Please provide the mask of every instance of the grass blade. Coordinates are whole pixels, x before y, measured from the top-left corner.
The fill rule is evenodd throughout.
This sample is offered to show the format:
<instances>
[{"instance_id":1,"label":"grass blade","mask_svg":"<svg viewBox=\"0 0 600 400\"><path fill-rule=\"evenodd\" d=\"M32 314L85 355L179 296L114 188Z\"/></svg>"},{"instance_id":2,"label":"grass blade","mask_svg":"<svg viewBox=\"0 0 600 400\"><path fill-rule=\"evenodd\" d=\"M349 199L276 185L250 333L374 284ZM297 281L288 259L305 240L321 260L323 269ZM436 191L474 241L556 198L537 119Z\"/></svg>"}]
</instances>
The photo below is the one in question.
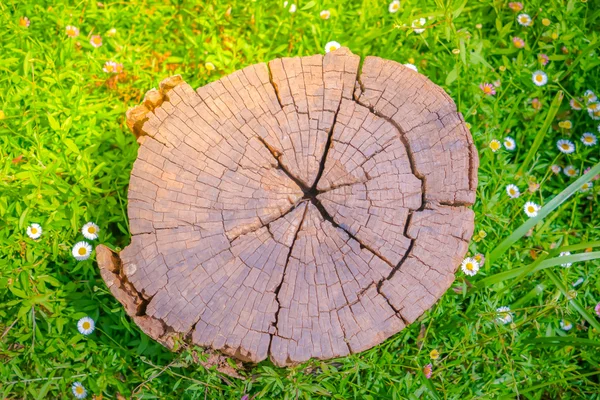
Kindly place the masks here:
<instances>
[{"instance_id":1,"label":"grass blade","mask_svg":"<svg viewBox=\"0 0 600 400\"><path fill-rule=\"evenodd\" d=\"M529 219L498 245L487 258L491 264L501 255L514 243L522 237L533 227L575 193L585 183L591 180L596 175L600 173L600 162L589 171L589 172L582 176L556 196L539 211L537 216Z\"/></svg>"},{"instance_id":2,"label":"grass blade","mask_svg":"<svg viewBox=\"0 0 600 400\"><path fill-rule=\"evenodd\" d=\"M522 176L524 172L533 158L543 141L545 136L548 132L548 130L558 111L564 97L563 91L558 91L552 102L547 114L544 122L541 129L537 134L531 147L528 152L526 157L521 166L516 176Z\"/></svg>"},{"instance_id":3,"label":"grass blade","mask_svg":"<svg viewBox=\"0 0 600 400\"><path fill-rule=\"evenodd\" d=\"M580 314L588 323L598 331L600 331L600 324L595 317L590 314L576 299L572 298L568 301ZM569 295L567 289L553 271L549 270L545 271L548 276L562 293L565 297L569 298ZM593 254L592 252L588 254Z\"/></svg>"}]
</instances>

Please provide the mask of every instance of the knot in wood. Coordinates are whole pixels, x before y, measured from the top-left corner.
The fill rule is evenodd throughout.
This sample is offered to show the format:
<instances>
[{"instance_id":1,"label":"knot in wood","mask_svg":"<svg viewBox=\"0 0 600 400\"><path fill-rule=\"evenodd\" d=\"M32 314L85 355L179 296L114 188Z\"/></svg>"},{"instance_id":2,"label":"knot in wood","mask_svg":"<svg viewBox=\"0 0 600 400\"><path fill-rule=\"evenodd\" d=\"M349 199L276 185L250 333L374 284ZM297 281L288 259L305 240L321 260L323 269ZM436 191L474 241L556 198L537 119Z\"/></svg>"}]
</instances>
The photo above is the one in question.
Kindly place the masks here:
<instances>
[{"instance_id":1,"label":"knot in wood","mask_svg":"<svg viewBox=\"0 0 600 400\"><path fill-rule=\"evenodd\" d=\"M367 56L359 73L360 58L344 48L326 55L279 59L247 67L195 91L178 76L163 81L159 90L149 91L142 105L128 111L128 123L141 144L131 174L128 198L131 244L118 255L99 245L98 264L107 285L140 327L153 338L170 347L175 337L205 347L215 349L244 361L258 362L269 357L278 366L343 356L368 349L403 329L431 307L450 286L473 233L473 212L466 207L474 202L478 162L472 139L454 103L445 92L422 75L395 62Z\"/></svg>"}]
</instances>

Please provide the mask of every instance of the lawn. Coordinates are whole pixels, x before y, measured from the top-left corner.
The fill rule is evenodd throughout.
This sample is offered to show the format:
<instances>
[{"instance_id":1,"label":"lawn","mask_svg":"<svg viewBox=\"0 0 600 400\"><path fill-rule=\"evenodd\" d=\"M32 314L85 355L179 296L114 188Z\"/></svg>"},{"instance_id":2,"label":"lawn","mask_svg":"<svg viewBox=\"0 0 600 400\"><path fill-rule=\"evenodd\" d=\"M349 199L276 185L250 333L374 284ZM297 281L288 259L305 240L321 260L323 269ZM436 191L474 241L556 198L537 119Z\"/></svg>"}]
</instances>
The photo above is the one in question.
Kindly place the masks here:
<instances>
[{"instance_id":1,"label":"lawn","mask_svg":"<svg viewBox=\"0 0 600 400\"><path fill-rule=\"evenodd\" d=\"M264 0L197 1L5 1L0 4L0 267L0 398L73 398L73 383L81 382L89 398L232 399L251 398L279 399L316 398L350 399L451 398L600 398L600 309L600 279L599 143L600 104L594 93L600 94L600 8L595 0L539 0L516 3L500 0L403 0L396 11L387 1L364 0L288 2ZM404 330L370 351L331 361L313 361L287 369L276 368L268 361L240 372L248 379L233 379L194 363L202 349L188 348L174 354L148 338L133 323L103 283L93 255L80 262L72 255L73 245L84 240L82 225L93 221L99 228L99 238L85 241L123 249L130 241L126 211L129 174L139 146L125 124L125 110L140 103L146 91L168 76L178 74L196 88L244 67L278 57L323 54L329 41L337 41L362 57L373 55L415 65L421 73L444 88L455 101L470 129L480 156L475 233L468 255L479 260L480 268L473 276L458 270L455 284L430 311ZM96 328L89 336L78 332L78 321L87 315L95 321ZM525 203L535 202L537 217L528 217ZM331 11L328 20L320 16L322 9ZM30 229L39 223L39 239Z\"/></svg>"}]
</instances>

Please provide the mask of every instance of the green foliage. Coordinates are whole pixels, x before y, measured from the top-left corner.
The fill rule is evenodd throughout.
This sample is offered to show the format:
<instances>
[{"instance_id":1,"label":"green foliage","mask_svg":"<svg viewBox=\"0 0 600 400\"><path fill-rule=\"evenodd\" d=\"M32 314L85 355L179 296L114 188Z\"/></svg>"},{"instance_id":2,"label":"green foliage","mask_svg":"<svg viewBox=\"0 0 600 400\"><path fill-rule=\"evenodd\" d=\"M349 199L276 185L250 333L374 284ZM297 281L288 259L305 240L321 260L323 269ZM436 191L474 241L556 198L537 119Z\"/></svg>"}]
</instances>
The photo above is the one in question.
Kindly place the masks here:
<instances>
[{"instance_id":1,"label":"green foliage","mask_svg":"<svg viewBox=\"0 0 600 400\"><path fill-rule=\"evenodd\" d=\"M550 172L551 165L573 165L579 174L600 162L599 145L584 147L579 139L584 131L598 134L598 124L584 111L572 110L568 103L590 89L599 94L600 10L593 0L536 0L524 2L533 26L519 26L515 14L504 0L403 0L399 12L390 14L385 0L298 1L295 14L273 0L186 1L70 2L9 0L0 3L0 338L0 396L7 398L71 398L71 383L81 381L90 394L113 400L119 394L143 398L236 399L248 393L255 398L301 399L502 398L599 398L599 343L595 306L600 300L598 248L599 227L598 182L584 194L579 189L583 181ZM469 254L492 254L476 276L468 279L460 270L454 288L414 324L370 351L333 361L314 361L284 370L265 362L249 370L245 381L225 377L194 362L194 348L175 355L148 338L131 321L103 283L93 259L77 262L70 253L73 245L82 239L81 226L91 220L100 226L99 242L121 249L130 242L126 211L128 177L138 148L123 119L127 108L140 103L144 93L165 77L178 73L195 88L251 64L279 57L320 53L332 39L362 56L373 55L412 64L451 95L469 124L481 157L475 231ZM548 205L523 229L525 200ZM77 332L77 320L87 314L97 322L96 332L86 337ZM517 149L491 152L489 142L513 136ZM497 323L497 307L511 306L513 322L505 325ZM563 137L577 144L574 154L560 154L555 142ZM102 71L109 59L123 64L124 71L116 75ZM533 85L532 72L545 70L549 83L540 87ZM25 231L34 222L43 227L41 239L31 240ZM496 96L485 96L478 85L498 81ZM504 189L511 182L521 189L521 197L510 200ZM413 20L426 17L425 31L419 35L410 28ZM65 34L67 24L80 28L80 36L72 39ZM90 36L100 34L104 45L95 49L90 43ZM561 261L574 263L568 268L560 267L559 252L574 252ZM525 48L517 49L511 40L515 35L525 40ZM433 377L427 380L421 369L432 362ZM332 18L322 21L318 12L329 8ZM560 328L561 319L574 325L568 332ZM28 28L18 25L23 15L31 20ZM537 59L541 52L549 57L545 67ZM434 348L442 354L436 361L429 358ZM570 119L571 129L557 124ZM542 109L532 107L537 98Z\"/></svg>"}]
</instances>

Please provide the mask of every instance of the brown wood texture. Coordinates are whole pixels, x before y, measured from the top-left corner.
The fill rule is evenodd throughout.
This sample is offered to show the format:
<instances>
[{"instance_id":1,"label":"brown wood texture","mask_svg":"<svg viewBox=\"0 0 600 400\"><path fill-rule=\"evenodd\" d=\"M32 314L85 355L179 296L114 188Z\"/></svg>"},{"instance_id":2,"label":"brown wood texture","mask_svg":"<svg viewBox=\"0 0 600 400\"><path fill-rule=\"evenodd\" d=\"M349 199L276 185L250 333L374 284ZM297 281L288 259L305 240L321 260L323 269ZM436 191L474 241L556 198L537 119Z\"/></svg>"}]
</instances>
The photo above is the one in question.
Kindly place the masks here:
<instances>
[{"instance_id":1,"label":"brown wood texture","mask_svg":"<svg viewBox=\"0 0 600 400\"><path fill-rule=\"evenodd\" d=\"M474 213L466 207L474 202L479 160L470 135L450 96L425 77L395 62L367 56L359 72L360 58L344 48L326 55L279 59L251 66L195 90L178 77L169 78L147 94L143 104L128 111L127 122L141 144L131 175L128 198L131 244L118 255L102 245L97 248L98 266L110 290L145 333L169 347L178 339L225 353L243 361L258 362L269 357L276 365L285 366L309 360L339 357L372 348L414 321L443 295L454 280L454 274L465 254L473 231Z\"/></svg>"}]
</instances>

